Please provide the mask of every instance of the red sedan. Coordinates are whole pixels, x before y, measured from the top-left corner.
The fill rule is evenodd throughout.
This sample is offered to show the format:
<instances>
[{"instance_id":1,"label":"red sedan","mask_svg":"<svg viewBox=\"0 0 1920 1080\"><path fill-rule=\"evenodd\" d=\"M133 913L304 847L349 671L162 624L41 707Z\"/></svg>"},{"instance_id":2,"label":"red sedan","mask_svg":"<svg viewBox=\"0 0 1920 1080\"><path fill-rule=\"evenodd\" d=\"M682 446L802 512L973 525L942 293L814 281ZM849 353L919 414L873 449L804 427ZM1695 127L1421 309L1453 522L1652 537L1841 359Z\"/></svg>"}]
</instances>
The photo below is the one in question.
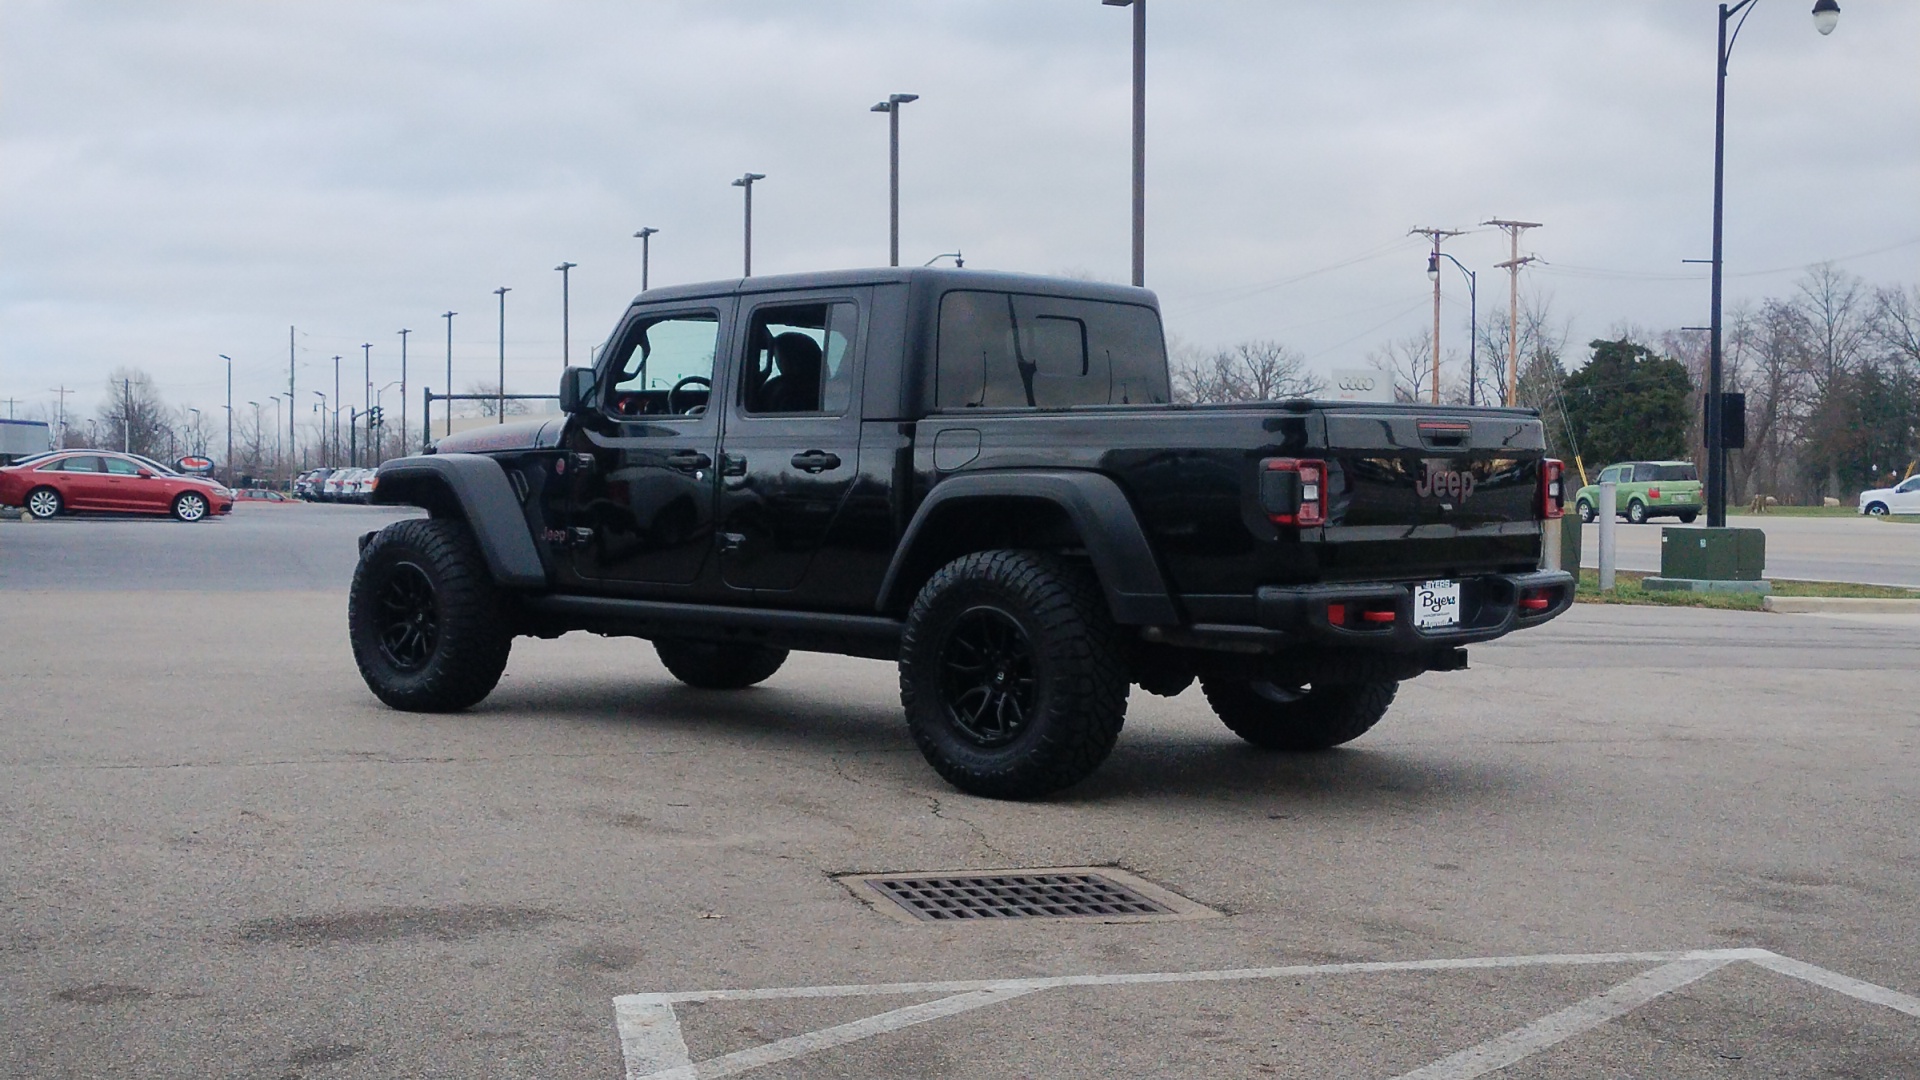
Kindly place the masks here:
<instances>
[{"instance_id":1,"label":"red sedan","mask_svg":"<svg viewBox=\"0 0 1920 1080\"><path fill-rule=\"evenodd\" d=\"M0 505L25 507L34 518L47 519L69 511L102 511L170 514L187 523L232 511L232 493L211 479L174 473L132 456L95 450L78 450L53 453L0 469Z\"/></svg>"}]
</instances>

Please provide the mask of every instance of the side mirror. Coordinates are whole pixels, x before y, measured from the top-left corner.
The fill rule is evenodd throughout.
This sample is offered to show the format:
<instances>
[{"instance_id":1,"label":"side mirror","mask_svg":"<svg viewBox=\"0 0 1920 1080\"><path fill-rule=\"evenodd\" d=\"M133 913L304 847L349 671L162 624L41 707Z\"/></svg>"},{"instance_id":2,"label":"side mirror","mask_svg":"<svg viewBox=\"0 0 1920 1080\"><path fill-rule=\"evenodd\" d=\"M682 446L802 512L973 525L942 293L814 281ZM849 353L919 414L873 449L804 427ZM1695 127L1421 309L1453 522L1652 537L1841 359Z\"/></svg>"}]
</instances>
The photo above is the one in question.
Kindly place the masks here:
<instances>
[{"instance_id":1,"label":"side mirror","mask_svg":"<svg viewBox=\"0 0 1920 1080\"><path fill-rule=\"evenodd\" d=\"M155 474L151 470L144 468L137 469L137 476L142 479L149 479L153 478Z\"/></svg>"},{"instance_id":2,"label":"side mirror","mask_svg":"<svg viewBox=\"0 0 1920 1080\"><path fill-rule=\"evenodd\" d=\"M570 367L563 372L558 395L561 412L569 414L580 412L587 408L591 399L595 384L594 371L588 368Z\"/></svg>"}]
</instances>

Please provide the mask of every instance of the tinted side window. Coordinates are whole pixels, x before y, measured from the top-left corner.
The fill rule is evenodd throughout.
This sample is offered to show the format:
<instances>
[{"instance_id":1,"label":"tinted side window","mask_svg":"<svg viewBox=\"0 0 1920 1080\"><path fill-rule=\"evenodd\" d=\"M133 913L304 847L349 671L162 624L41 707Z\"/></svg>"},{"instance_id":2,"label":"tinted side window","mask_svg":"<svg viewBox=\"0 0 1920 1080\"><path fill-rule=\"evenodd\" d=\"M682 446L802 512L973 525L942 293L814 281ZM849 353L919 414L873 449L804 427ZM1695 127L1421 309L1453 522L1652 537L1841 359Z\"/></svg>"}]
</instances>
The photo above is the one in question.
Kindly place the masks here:
<instances>
[{"instance_id":1,"label":"tinted side window","mask_svg":"<svg viewBox=\"0 0 1920 1080\"><path fill-rule=\"evenodd\" d=\"M1158 317L1151 309L1139 305L957 290L942 297L937 355L936 404L941 409L976 407L1051 407L1119 403L1164 403L1170 398L1163 340Z\"/></svg>"},{"instance_id":2,"label":"tinted side window","mask_svg":"<svg viewBox=\"0 0 1920 1080\"><path fill-rule=\"evenodd\" d=\"M710 394L719 326L718 315L710 311L664 317L639 324L629 332L625 356L614 365L614 378L606 404L610 411L624 415L698 414L704 411Z\"/></svg>"},{"instance_id":3,"label":"tinted side window","mask_svg":"<svg viewBox=\"0 0 1920 1080\"><path fill-rule=\"evenodd\" d=\"M741 400L744 411L755 414L844 413L851 400L852 350L857 321L857 307L848 301L762 308L755 311L749 332L747 362L743 368Z\"/></svg>"},{"instance_id":4,"label":"tinted side window","mask_svg":"<svg viewBox=\"0 0 1920 1080\"><path fill-rule=\"evenodd\" d=\"M1656 465L1640 466L1638 470L1649 474L1643 479L1672 482L1685 481L1693 481L1698 479L1695 467L1690 464L1678 464L1674 465Z\"/></svg>"}]
</instances>

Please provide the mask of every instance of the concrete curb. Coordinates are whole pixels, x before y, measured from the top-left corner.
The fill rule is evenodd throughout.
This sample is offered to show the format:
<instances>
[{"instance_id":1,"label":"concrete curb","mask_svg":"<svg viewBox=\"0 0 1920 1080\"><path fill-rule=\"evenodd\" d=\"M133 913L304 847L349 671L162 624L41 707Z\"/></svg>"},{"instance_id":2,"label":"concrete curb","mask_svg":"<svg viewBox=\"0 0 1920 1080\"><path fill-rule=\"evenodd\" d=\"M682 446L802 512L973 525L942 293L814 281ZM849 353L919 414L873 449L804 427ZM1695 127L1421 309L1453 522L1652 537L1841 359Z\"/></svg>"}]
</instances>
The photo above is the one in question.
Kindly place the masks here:
<instances>
[{"instance_id":1,"label":"concrete curb","mask_svg":"<svg viewBox=\"0 0 1920 1080\"><path fill-rule=\"evenodd\" d=\"M1762 602L1764 611L1779 613L1825 613L1842 612L1888 614L1920 614L1920 598L1912 599L1851 598L1845 597L1796 597L1766 596Z\"/></svg>"}]
</instances>

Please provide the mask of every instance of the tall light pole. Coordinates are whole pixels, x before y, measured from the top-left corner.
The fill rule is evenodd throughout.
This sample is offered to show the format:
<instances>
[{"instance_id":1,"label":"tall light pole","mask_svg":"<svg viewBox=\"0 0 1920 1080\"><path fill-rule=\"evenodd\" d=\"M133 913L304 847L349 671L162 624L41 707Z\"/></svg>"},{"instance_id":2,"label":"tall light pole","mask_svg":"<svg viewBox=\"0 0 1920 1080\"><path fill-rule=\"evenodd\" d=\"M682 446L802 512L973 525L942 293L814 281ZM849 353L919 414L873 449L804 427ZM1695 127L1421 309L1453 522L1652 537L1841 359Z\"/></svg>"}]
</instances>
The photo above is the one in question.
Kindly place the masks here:
<instances>
[{"instance_id":1,"label":"tall light pole","mask_svg":"<svg viewBox=\"0 0 1920 1080\"><path fill-rule=\"evenodd\" d=\"M553 268L562 274L563 282L563 368L570 366L570 311L569 288L570 270L578 266L568 260Z\"/></svg>"},{"instance_id":2,"label":"tall light pole","mask_svg":"<svg viewBox=\"0 0 1920 1080\"><path fill-rule=\"evenodd\" d=\"M505 296L507 292L511 291L510 287L502 286L493 291L499 298L499 362L497 392L497 422L503 425L505 405L504 384L504 324Z\"/></svg>"},{"instance_id":3,"label":"tall light pole","mask_svg":"<svg viewBox=\"0 0 1920 1080\"><path fill-rule=\"evenodd\" d=\"M1145 165L1146 45L1146 0L1101 0L1105 6L1132 7L1133 20L1132 227L1132 284L1137 287L1144 286Z\"/></svg>"},{"instance_id":4,"label":"tall light pole","mask_svg":"<svg viewBox=\"0 0 1920 1080\"><path fill-rule=\"evenodd\" d=\"M401 373L398 381L401 389L401 417L399 446L402 454L406 454L408 428L407 423L407 377L408 355L407 347L410 330L403 328L397 332L402 339Z\"/></svg>"},{"instance_id":5,"label":"tall light pole","mask_svg":"<svg viewBox=\"0 0 1920 1080\"><path fill-rule=\"evenodd\" d=\"M328 440L325 433L330 414L329 409L329 399L324 391L314 390L314 394L321 399L317 407L320 413L320 420L322 425L321 454L322 464L333 459L327 450Z\"/></svg>"},{"instance_id":6,"label":"tall light pole","mask_svg":"<svg viewBox=\"0 0 1920 1080\"><path fill-rule=\"evenodd\" d=\"M188 407L187 411L193 416L192 429L194 441L190 448L190 453L199 454L204 453L200 431L198 426L201 412L198 408Z\"/></svg>"},{"instance_id":7,"label":"tall light pole","mask_svg":"<svg viewBox=\"0 0 1920 1080\"><path fill-rule=\"evenodd\" d=\"M750 172L731 182L733 186L742 188L744 192L744 238L743 277L751 277L752 229L752 184L756 181L765 179L765 175Z\"/></svg>"},{"instance_id":8,"label":"tall light pole","mask_svg":"<svg viewBox=\"0 0 1920 1080\"><path fill-rule=\"evenodd\" d=\"M248 404L254 407L256 415L255 435L256 455L264 449L261 444L261 434L259 430L261 423L261 404L257 401L249 401ZM254 464L258 465L257 456Z\"/></svg>"},{"instance_id":9,"label":"tall light pole","mask_svg":"<svg viewBox=\"0 0 1920 1080\"><path fill-rule=\"evenodd\" d=\"M333 440L333 451L331 457L337 464L340 458L341 436L339 420L341 408L341 383L340 366L341 356L336 355L332 358L334 363L335 387L331 402L332 406L331 421Z\"/></svg>"},{"instance_id":10,"label":"tall light pole","mask_svg":"<svg viewBox=\"0 0 1920 1080\"><path fill-rule=\"evenodd\" d=\"M644 227L634 233L634 238L642 239L642 292L648 291L649 283L649 251L650 237L661 231L656 228L650 227Z\"/></svg>"},{"instance_id":11,"label":"tall light pole","mask_svg":"<svg viewBox=\"0 0 1920 1080\"><path fill-rule=\"evenodd\" d=\"M917 94L890 94L887 99L872 106L870 111L887 114L889 118L890 232L890 266L898 267L899 263L899 205L900 183L899 160L899 116L900 106L919 99Z\"/></svg>"},{"instance_id":12,"label":"tall light pole","mask_svg":"<svg viewBox=\"0 0 1920 1080\"><path fill-rule=\"evenodd\" d=\"M233 447L232 424L232 358L224 354L218 354L226 363L227 400L225 406L227 417L227 446L224 466L228 483L232 482L232 457Z\"/></svg>"},{"instance_id":13,"label":"tall light pole","mask_svg":"<svg viewBox=\"0 0 1920 1080\"><path fill-rule=\"evenodd\" d=\"M1467 278L1469 284L1470 300L1470 339L1469 406L1477 404L1477 276L1475 272L1468 269L1450 254L1442 252L1437 254L1453 263ZM1430 257L1429 268L1429 276L1437 276L1438 268L1436 262Z\"/></svg>"},{"instance_id":14,"label":"tall light pole","mask_svg":"<svg viewBox=\"0 0 1920 1080\"><path fill-rule=\"evenodd\" d=\"M441 316L446 322L446 383L445 392L449 394L453 392L452 382L453 360L452 333L452 319L458 312L449 310ZM444 435L451 436L451 400L445 403L445 424ZM430 437L430 416L423 416L423 425L428 431Z\"/></svg>"},{"instance_id":15,"label":"tall light pole","mask_svg":"<svg viewBox=\"0 0 1920 1080\"><path fill-rule=\"evenodd\" d=\"M1722 317L1725 96L1729 53L1745 20L1744 14L1729 36L1729 19L1750 6L1754 0L1742 0L1735 4L1719 4L1716 87L1709 366L1704 437L1708 465L1706 489L1708 528L1725 527L1727 487L1723 410ZM1840 11L1837 0L1817 0L1811 12L1816 30L1823 36L1830 34L1836 26Z\"/></svg>"},{"instance_id":16,"label":"tall light pole","mask_svg":"<svg viewBox=\"0 0 1920 1080\"><path fill-rule=\"evenodd\" d=\"M279 426L281 415L281 395L271 395L270 399L276 408L276 440L274 453L276 462L276 469L283 455L282 451Z\"/></svg>"}]
</instances>

